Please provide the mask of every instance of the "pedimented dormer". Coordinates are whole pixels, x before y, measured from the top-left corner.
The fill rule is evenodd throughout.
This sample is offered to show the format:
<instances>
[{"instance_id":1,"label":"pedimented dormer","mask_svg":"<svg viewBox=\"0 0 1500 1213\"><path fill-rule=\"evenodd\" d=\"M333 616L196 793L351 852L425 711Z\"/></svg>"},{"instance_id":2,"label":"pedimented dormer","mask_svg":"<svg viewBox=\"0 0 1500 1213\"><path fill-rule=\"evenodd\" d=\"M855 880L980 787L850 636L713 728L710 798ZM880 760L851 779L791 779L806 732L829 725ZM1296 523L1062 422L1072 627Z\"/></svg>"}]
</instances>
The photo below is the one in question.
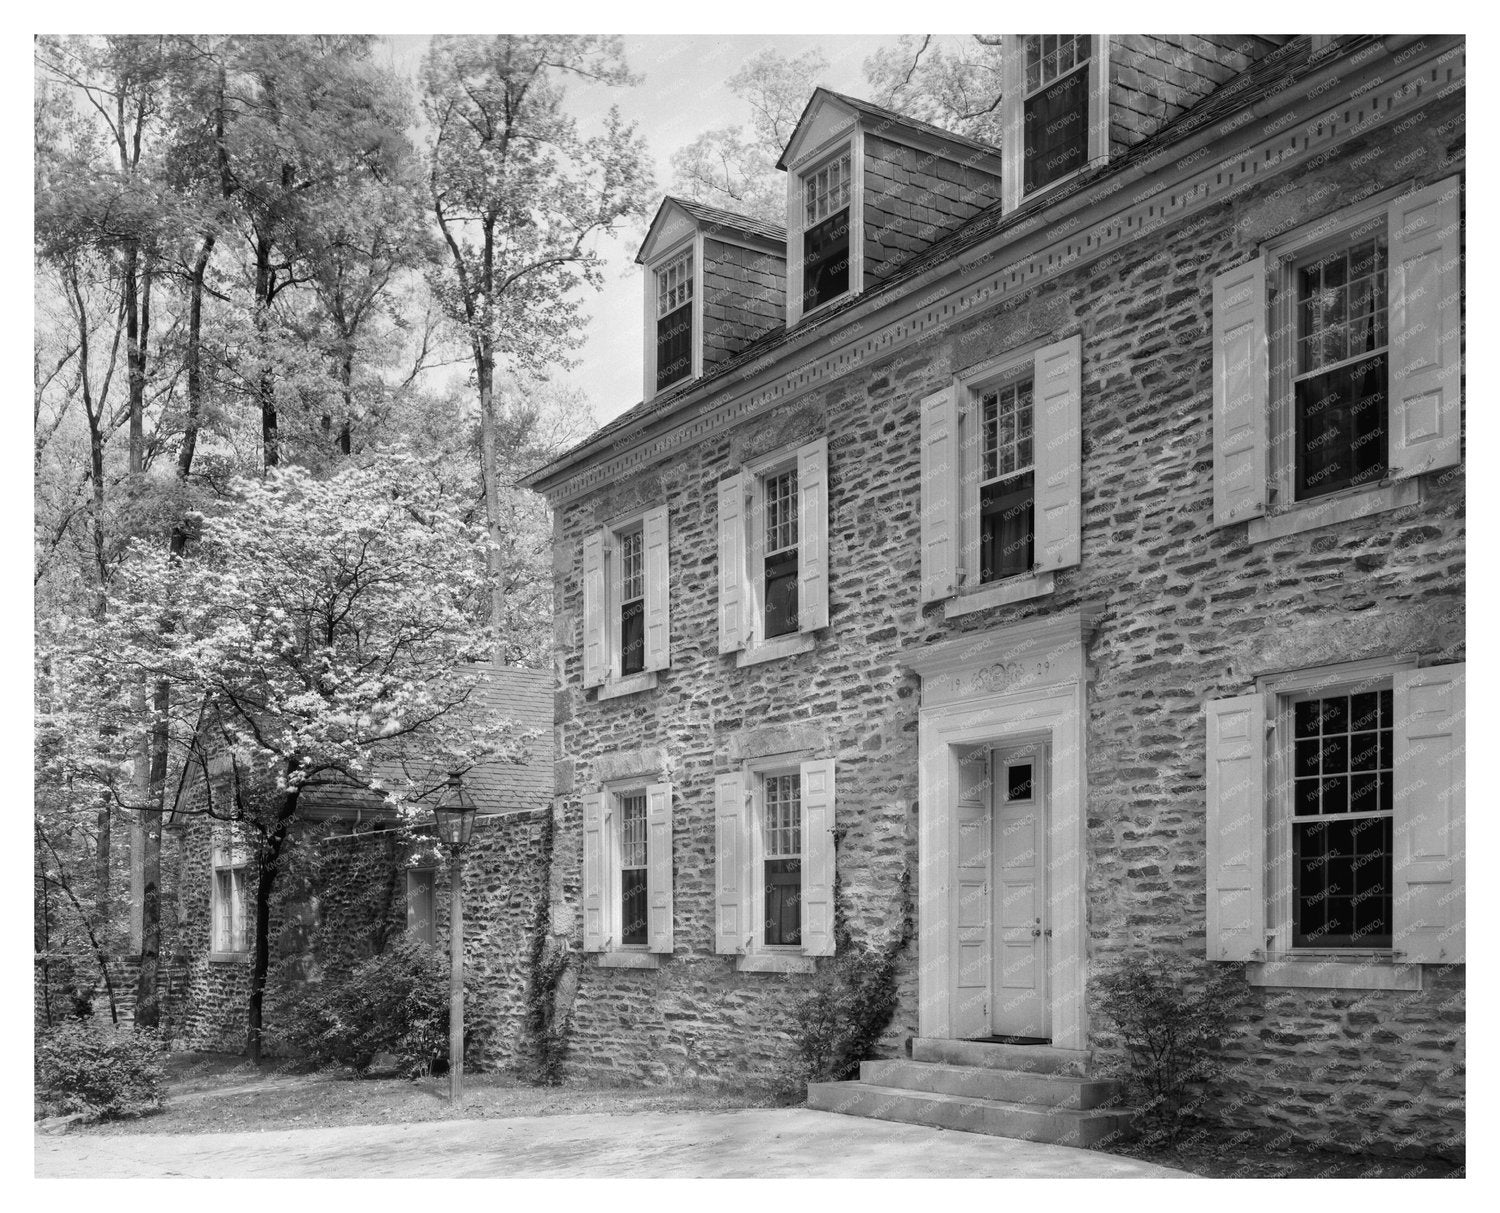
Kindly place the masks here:
<instances>
[{"instance_id":1,"label":"pedimented dormer","mask_svg":"<svg viewBox=\"0 0 1500 1213\"><path fill-rule=\"evenodd\" d=\"M1000 198L1000 150L855 98L818 87L807 105L777 166L788 172L788 324L858 294L901 269L910 259Z\"/></svg>"},{"instance_id":2,"label":"pedimented dormer","mask_svg":"<svg viewBox=\"0 0 1500 1213\"><path fill-rule=\"evenodd\" d=\"M784 323L786 284L785 233L779 226L685 199L669 197L662 202L636 260L645 267L645 400L682 386L728 362L759 337Z\"/></svg>"}]
</instances>

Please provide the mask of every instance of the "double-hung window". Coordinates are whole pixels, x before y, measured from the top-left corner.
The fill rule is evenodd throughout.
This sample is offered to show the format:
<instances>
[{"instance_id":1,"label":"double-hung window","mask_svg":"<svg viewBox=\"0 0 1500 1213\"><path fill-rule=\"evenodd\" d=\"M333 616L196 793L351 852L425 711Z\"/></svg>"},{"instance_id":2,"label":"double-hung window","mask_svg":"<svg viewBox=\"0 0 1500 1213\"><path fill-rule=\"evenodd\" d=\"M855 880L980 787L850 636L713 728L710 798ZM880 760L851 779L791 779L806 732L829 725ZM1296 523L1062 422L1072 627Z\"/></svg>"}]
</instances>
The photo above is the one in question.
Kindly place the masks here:
<instances>
[{"instance_id":1,"label":"double-hung window","mask_svg":"<svg viewBox=\"0 0 1500 1213\"><path fill-rule=\"evenodd\" d=\"M851 286L851 222L853 187L851 149L847 146L817 167L802 175L802 311L808 312L847 293Z\"/></svg>"},{"instance_id":2,"label":"double-hung window","mask_svg":"<svg viewBox=\"0 0 1500 1213\"><path fill-rule=\"evenodd\" d=\"M669 559L667 507L661 506L642 515L588 533L583 545L584 686L601 688L601 698L654 687L657 673L670 665Z\"/></svg>"},{"instance_id":3,"label":"double-hung window","mask_svg":"<svg viewBox=\"0 0 1500 1213\"><path fill-rule=\"evenodd\" d=\"M740 664L804 651L813 644L812 633L828 624L827 517L827 443L822 437L798 448L753 461L719 483L720 653L738 652Z\"/></svg>"},{"instance_id":4,"label":"double-hung window","mask_svg":"<svg viewBox=\"0 0 1500 1213\"><path fill-rule=\"evenodd\" d=\"M657 303L656 338L656 390L661 390L691 376L693 363L693 338L694 250L690 248L656 270Z\"/></svg>"},{"instance_id":5,"label":"double-hung window","mask_svg":"<svg viewBox=\"0 0 1500 1213\"><path fill-rule=\"evenodd\" d=\"M739 968L755 971L783 971L796 963L786 958L833 954L834 817L835 789L833 761L773 757L749 762L737 770L717 777L715 793L716 951L740 957Z\"/></svg>"},{"instance_id":6,"label":"double-hung window","mask_svg":"<svg viewBox=\"0 0 1500 1213\"><path fill-rule=\"evenodd\" d=\"M1108 39L1101 35L1059 34L1055 35L1005 35L1002 42L1003 194L1005 210L1014 209L1029 197L1065 179L1090 164L1104 161L1108 154Z\"/></svg>"},{"instance_id":7,"label":"double-hung window","mask_svg":"<svg viewBox=\"0 0 1500 1213\"><path fill-rule=\"evenodd\" d=\"M1417 501L1419 474L1458 464L1460 453L1460 183L1456 176L1421 190L1389 193L1269 243L1255 259L1215 277L1213 295L1214 523L1220 526L1248 520L1252 542L1341 522Z\"/></svg>"},{"instance_id":8,"label":"double-hung window","mask_svg":"<svg viewBox=\"0 0 1500 1213\"><path fill-rule=\"evenodd\" d=\"M966 372L921 401L922 602L945 601L949 616L1049 593L1057 570L1079 563L1081 551L1081 339L1075 336L1031 350L1004 356Z\"/></svg>"},{"instance_id":9,"label":"double-hung window","mask_svg":"<svg viewBox=\"0 0 1500 1213\"><path fill-rule=\"evenodd\" d=\"M1463 963L1464 947L1464 665L1418 667L1413 659L1361 662L1262 678L1254 693L1207 703L1208 954L1211 959L1252 961L1261 966L1250 975L1262 984L1389 982L1392 963ZM1356 975L1339 961L1364 963L1365 971Z\"/></svg>"},{"instance_id":10,"label":"double-hung window","mask_svg":"<svg viewBox=\"0 0 1500 1213\"><path fill-rule=\"evenodd\" d=\"M236 840L213 846L211 891L213 935L212 951L217 954L228 955L249 953L247 919L247 884L250 872L248 851Z\"/></svg>"},{"instance_id":11,"label":"double-hung window","mask_svg":"<svg viewBox=\"0 0 1500 1213\"><path fill-rule=\"evenodd\" d=\"M584 951L605 953L604 964L650 967L659 962L650 958L673 951L673 861L672 788L671 784L626 781L583 795L584 854L583 865Z\"/></svg>"}]
</instances>

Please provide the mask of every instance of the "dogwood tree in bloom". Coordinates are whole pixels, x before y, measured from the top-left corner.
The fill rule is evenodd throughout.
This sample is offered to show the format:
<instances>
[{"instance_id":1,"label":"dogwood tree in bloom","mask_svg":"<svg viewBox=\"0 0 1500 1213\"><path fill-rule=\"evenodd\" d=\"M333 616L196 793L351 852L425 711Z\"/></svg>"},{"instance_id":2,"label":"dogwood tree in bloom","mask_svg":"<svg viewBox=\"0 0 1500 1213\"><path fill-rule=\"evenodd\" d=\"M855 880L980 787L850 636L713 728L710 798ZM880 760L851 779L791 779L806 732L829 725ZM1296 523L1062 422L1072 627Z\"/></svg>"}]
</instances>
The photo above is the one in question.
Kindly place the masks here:
<instances>
[{"instance_id":1,"label":"dogwood tree in bloom","mask_svg":"<svg viewBox=\"0 0 1500 1213\"><path fill-rule=\"evenodd\" d=\"M169 744L184 762L226 761L234 778L207 811L234 824L254 851L258 869L248 1043L253 1057L259 1053L262 1001L269 958L268 909L308 785L331 780L381 792L402 813L424 812L449 771L463 771L483 758L517 754L524 740L505 721L483 719L473 696L495 642L482 625L489 597L484 530L465 522L441 491L436 469L409 455L388 454L320 478L294 466L236 482L227 507L198 521L196 537L183 558L141 544L121 567L115 605L79 649L101 694L96 709L118 725L110 737L126 754L148 729L166 729ZM143 683L168 685L174 717L151 719L132 707L131 688ZM100 782L111 780L109 761L94 765ZM162 770L152 794L160 806Z\"/></svg>"}]
</instances>

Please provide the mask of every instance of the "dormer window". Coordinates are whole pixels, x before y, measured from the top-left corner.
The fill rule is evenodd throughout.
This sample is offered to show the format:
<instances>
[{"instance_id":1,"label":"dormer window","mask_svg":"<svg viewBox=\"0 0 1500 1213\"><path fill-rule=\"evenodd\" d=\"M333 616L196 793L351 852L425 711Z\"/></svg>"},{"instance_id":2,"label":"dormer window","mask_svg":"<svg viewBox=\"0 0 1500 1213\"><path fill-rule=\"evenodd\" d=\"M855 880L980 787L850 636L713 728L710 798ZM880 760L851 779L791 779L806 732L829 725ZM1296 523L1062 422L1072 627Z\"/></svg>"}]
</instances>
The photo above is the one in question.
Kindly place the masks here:
<instances>
[{"instance_id":1,"label":"dormer window","mask_svg":"<svg viewBox=\"0 0 1500 1213\"><path fill-rule=\"evenodd\" d=\"M656 387L659 391L691 375L693 359L693 333L694 251L691 247L657 270Z\"/></svg>"},{"instance_id":2,"label":"dormer window","mask_svg":"<svg viewBox=\"0 0 1500 1213\"><path fill-rule=\"evenodd\" d=\"M1028 194L1082 167L1087 158L1088 132L1090 35L1031 35L1025 37L1024 150L1024 190Z\"/></svg>"},{"instance_id":3,"label":"dormer window","mask_svg":"<svg viewBox=\"0 0 1500 1213\"><path fill-rule=\"evenodd\" d=\"M850 288L850 223L852 188L851 150L846 147L831 159L802 177L804 206L803 223L802 308L807 312L848 292Z\"/></svg>"},{"instance_id":4,"label":"dormer window","mask_svg":"<svg viewBox=\"0 0 1500 1213\"><path fill-rule=\"evenodd\" d=\"M1091 165L1108 159L1108 39L1103 35L1057 34L1053 35L1004 35L1004 198L1006 211Z\"/></svg>"}]
</instances>

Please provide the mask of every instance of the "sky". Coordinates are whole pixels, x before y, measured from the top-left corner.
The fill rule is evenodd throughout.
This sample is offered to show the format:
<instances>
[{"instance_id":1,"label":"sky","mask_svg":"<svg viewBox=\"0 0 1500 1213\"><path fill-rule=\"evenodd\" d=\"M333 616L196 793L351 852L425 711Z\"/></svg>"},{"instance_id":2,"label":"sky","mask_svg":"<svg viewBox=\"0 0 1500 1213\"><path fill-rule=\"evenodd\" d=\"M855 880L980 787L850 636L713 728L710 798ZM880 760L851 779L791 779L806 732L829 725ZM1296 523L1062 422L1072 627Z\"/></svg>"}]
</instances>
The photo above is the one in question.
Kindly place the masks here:
<instances>
[{"instance_id":1,"label":"sky","mask_svg":"<svg viewBox=\"0 0 1500 1213\"><path fill-rule=\"evenodd\" d=\"M626 61L643 82L630 89L575 84L569 88L567 105L586 134L598 130L611 103L619 106L626 119L636 122L654 160L658 189L664 192L671 181L670 156L705 130L749 123L748 107L724 84L744 60L770 47L790 57L818 47L830 64L818 83L859 96L867 93L861 65L877 48L896 44L897 35L625 35ZM576 368L555 375L559 381L582 391L601 425L641 400L643 383L642 269L634 260L646 230L643 223L598 246L605 260L603 289L584 298L589 320ZM415 79L427 36L400 34L387 36L392 65Z\"/></svg>"}]
</instances>

